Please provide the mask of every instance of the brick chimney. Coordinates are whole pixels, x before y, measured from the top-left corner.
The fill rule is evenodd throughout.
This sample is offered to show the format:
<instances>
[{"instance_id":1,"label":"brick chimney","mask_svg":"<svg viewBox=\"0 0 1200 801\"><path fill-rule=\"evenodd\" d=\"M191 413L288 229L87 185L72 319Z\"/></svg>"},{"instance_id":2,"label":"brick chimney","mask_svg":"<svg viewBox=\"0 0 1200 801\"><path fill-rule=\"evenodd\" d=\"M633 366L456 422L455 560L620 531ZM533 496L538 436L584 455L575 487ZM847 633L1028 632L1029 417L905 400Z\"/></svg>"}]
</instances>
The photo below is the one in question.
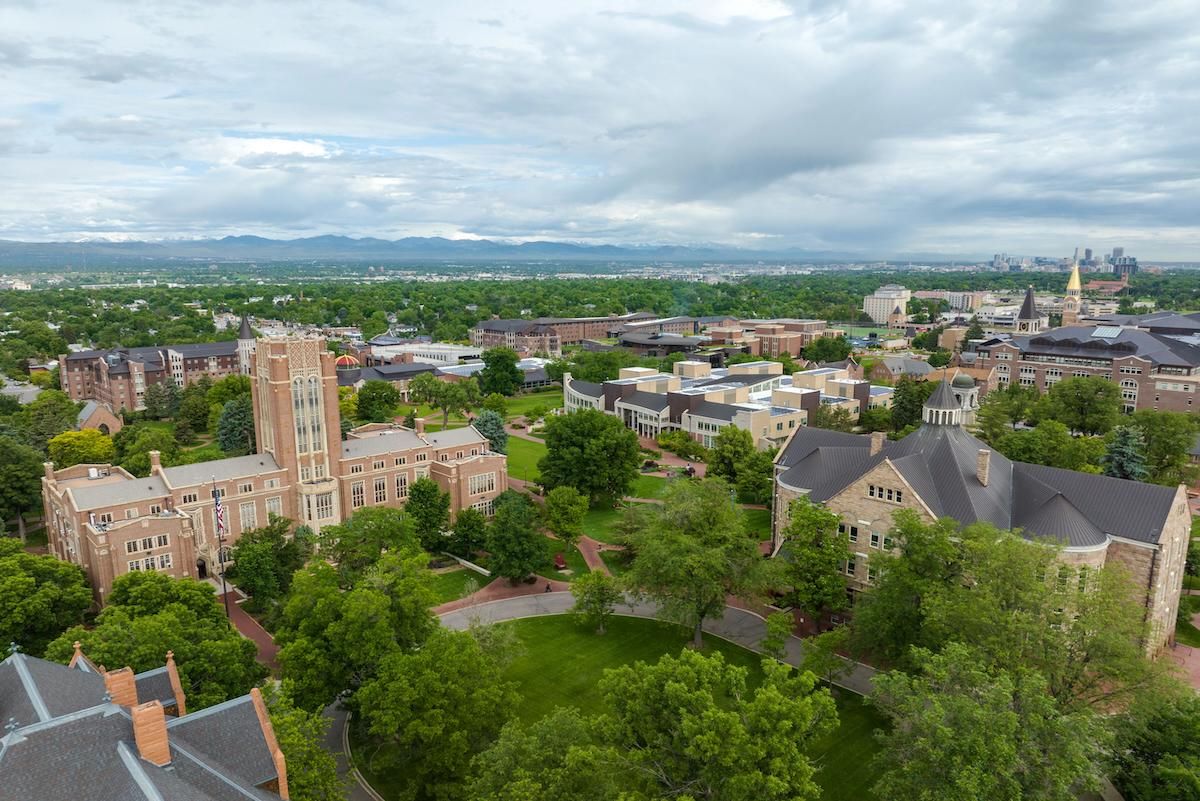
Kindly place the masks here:
<instances>
[{"instance_id":1,"label":"brick chimney","mask_svg":"<svg viewBox=\"0 0 1200 801\"><path fill-rule=\"evenodd\" d=\"M138 703L135 675L129 667L125 667L118 670L104 672L104 680L106 689L113 702L121 706L135 707Z\"/></svg>"},{"instance_id":2,"label":"brick chimney","mask_svg":"<svg viewBox=\"0 0 1200 801\"><path fill-rule=\"evenodd\" d=\"M875 431L870 433L870 441L869 454L873 456L881 452L887 439L886 432Z\"/></svg>"},{"instance_id":3,"label":"brick chimney","mask_svg":"<svg viewBox=\"0 0 1200 801\"><path fill-rule=\"evenodd\" d=\"M285 801L289 800L286 762L281 750L278 745L264 700L259 687L253 687L250 692L251 699L267 746L277 773L277 793Z\"/></svg>"},{"instance_id":4,"label":"brick chimney","mask_svg":"<svg viewBox=\"0 0 1200 801\"><path fill-rule=\"evenodd\" d=\"M977 457L977 466L976 473L979 483L983 486L987 486L989 480L990 458L991 451L988 449L979 449Z\"/></svg>"},{"instance_id":5,"label":"brick chimney","mask_svg":"<svg viewBox=\"0 0 1200 801\"><path fill-rule=\"evenodd\" d=\"M419 435L423 435L425 432L425 423L422 417L415 418L414 427L415 432Z\"/></svg>"},{"instance_id":6,"label":"brick chimney","mask_svg":"<svg viewBox=\"0 0 1200 801\"><path fill-rule=\"evenodd\" d=\"M157 700L134 706L131 710L135 741L141 758L161 767L171 763L171 757L165 717L162 704Z\"/></svg>"},{"instance_id":7,"label":"brick chimney","mask_svg":"<svg viewBox=\"0 0 1200 801\"><path fill-rule=\"evenodd\" d=\"M186 700L180 679L173 656L173 651L168 651L166 655L166 662L165 666L176 701L176 712L177 716L183 716L186 712Z\"/></svg>"},{"instance_id":8,"label":"brick chimney","mask_svg":"<svg viewBox=\"0 0 1200 801\"><path fill-rule=\"evenodd\" d=\"M161 470L161 463L160 452L156 450L152 450L148 452L151 468L151 474L155 474Z\"/></svg>"}]
</instances>

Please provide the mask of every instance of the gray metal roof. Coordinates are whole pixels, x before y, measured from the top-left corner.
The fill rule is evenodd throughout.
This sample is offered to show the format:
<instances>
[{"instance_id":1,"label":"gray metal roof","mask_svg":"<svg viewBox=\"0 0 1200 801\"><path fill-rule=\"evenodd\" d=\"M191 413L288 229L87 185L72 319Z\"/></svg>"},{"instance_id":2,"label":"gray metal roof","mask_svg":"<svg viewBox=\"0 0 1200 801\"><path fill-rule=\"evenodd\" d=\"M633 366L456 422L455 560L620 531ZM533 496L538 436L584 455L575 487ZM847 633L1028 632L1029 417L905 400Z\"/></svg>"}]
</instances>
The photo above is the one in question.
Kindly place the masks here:
<instances>
[{"instance_id":1,"label":"gray metal roof","mask_svg":"<svg viewBox=\"0 0 1200 801\"><path fill-rule=\"evenodd\" d=\"M938 516L950 517L963 525L984 520L1002 529L1020 528L1026 536L1052 538L1075 548L1102 545L1110 535L1152 544L1157 543L1177 489L1012 461L993 450L989 455L988 485L979 484L976 472L979 451L989 447L959 426L927 424L898 442L885 442L879 454L869 455L870 438L806 427L797 431L779 458L781 484L808 491L815 502L828 500L887 458L922 501Z\"/></svg>"},{"instance_id":2,"label":"gray metal roof","mask_svg":"<svg viewBox=\"0 0 1200 801\"><path fill-rule=\"evenodd\" d=\"M729 404L718 403L709 401L702 401L689 411L691 415L730 422L734 419L740 408Z\"/></svg>"},{"instance_id":3,"label":"gray metal roof","mask_svg":"<svg viewBox=\"0 0 1200 801\"><path fill-rule=\"evenodd\" d=\"M1024 300L1017 319L1022 320L1034 320L1039 318L1036 305L1034 290L1030 285L1027 289Z\"/></svg>"},{"instance_id":4,"label":"gray metal roof","mask_svg":"<svg viewBox=\"0 0 1200 801\"><path fill-rule=\"evenodd\" d=\"M926 361L907 357L884 357L882 361L889 372L896 374L923 376L933 372L935 368L931 367Z\"/></svg>"},{"instance_id":5,"label":"gray metal roof","mask_svg":"<svg viewBox=\"0 0 1200 801\"><path fill-rule=\"evenodd\" d=\"M427 441L436 447L446 447L487 442L486 438L471 425L424 434Z\"/></svg>"},{"instance_id":6,"label":"gray metal roof","mask_svg":"<svg viewBox=\"0 0 1200 801\"><path fill-rule=\"evenodd\" d=\"M949 384L942 380L924 405L928 408L940 410L956 410L961 409L961 405L955 397Z\"/></svg>"},{"instance_id":7,"label":"gray metal roof","mask_svg":"<svg viewBox=\"0 0 1200 801\"><path fill-rule=\"evenodd\" d=\"M153 475L143 478L137 478L121 481L99 481L93 484L77 484L69 488L78 509L85 510L103 508L121 504L165 498L170 494L166 485L158 475Z\"/></svg>"},{"instance_id":8,"label":"gray metal roof","mask_svg":"<svg viewBox=\"0 0 1200 801\"><path fill-rule=\"evenodd\" d=\"M1133 356L1144 358L1156 365L1187 367L1200 366L1200 347L1170 336L1132 328L1115 328L1109 333L1095 326L1073 326L1048 330L1031 336L1014 338L1010 341L1023 353L1098 359L1123 358Z\"/></svg>"},{"instance_id":9,"label":"gray metal roof","mask_svg":"<svg viewBox=\"0 0 1200 801\"><path fill-rule=\"evenodd\" d=\"M641 391L636 391L625 397L619 398L617 402L623 404L637 407L656 412L661 412L669 406L670 402L668 396L664 394Z\"/></svg>"},{"instance_id":10,"label":"gray metal roof","mask_svg":"<svg viewBox=\"0 0 1200 801\"><path fill-rule=\"evenodd\" d=\"M569 385L572 391L591 397L603 397L603 385L596 383L588 382L572 378Z\"/></svg>"},{"instance_id":11,"label":"gray metal roof","mask_svg":"<svg viewBox=\"0 0 1200 801\"><path fill-rule=\"evenodd\" d=\"M427 447L427 443L411 430L397 428L378 435L373 435L361 438L349 438L342 443L342 451L341 458L349 459L407 451L417 448Z\"/></svg>"},{"instance_id":12,"label":"gray metal roof","mask_svg":"<svg viewBox=\"0 0 1200 801\"><path fill-rule=\"evenodd\" d=\"M194 486L210 482L215 475L220 481L251 476L281 470L271 453L262 453L165 468L163 473L168 482L174 487Z\"/></svg>"},{"instance_id":13,"label":"gray metal roof","mask_svg":"<svg viewBox=\"0 0 1200 801\"><path fill-rule=\"evenodd\" d=\"M168 737L214 764L219 764L228 774L250 785L258 785L275 777L276 773L270 752L261 733L261 727L251 697L247 695L168 721Z\"/></svg>"},{"instance_id":14,"label":"gray metal roof","mask_svg":"<svg viewBox=\"0 0 1200 801\"><path fill-rule=\"evenodd\" d=\"M239 340L253 339L254 337L253 332L249 323L247 314L243 314L240 321L238 336Z\"/></svg>"}]
</instances>

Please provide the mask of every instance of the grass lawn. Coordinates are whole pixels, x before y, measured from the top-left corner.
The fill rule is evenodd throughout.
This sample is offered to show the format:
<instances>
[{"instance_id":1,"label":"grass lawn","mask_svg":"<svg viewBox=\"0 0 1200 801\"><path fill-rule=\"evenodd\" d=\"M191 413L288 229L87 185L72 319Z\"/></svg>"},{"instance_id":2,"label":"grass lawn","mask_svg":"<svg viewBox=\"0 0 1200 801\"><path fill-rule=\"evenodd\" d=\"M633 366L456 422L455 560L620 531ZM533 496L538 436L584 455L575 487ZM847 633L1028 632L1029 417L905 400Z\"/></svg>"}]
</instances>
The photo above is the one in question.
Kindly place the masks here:
<instances>
[{"instance_id":1,"label":"grass lawn","mask_svg":"<svg viewBox=\"0 0 1200 801\"><path fill-rule=\"evenodd\" d=\"M1185 575L1183 578L1183 587L1185 590L1192 589L1200 589L1200 576L1195 576Z\"/></svg>"},{"instance_id":2,"label":"grass lawn","mask_svg":"<svg viewBox=\"0 0 1200 801\"><path fill-rule=\"evenodd\" d=\"M591 507L586 514L583 521L583 530L587 535L600 542L615 543L614 529L624 513L624 509L614 508L606 504Z\"/></svg>"},{"instance_id":3,"label":"grass lawn","mask_svg":"<svg viewBox=\"0 0 1200 801\"><path fill-rule=\"evenodd\" d=\"M436 605L460 599L463 595L464 585L468 579L473 579L481 589L489 584L493 579L466 568L435 574L433 587L437 598Z\"/></svg>"},{"instance_id":4,"label":"grass lawn","mask_svg":"<svg viewBox=\"0 0 1200 801\"><path fill-rule=\"evenodd\" d=\"M539 476L536 463L546 454L546 445L511 436L508 440L508 473L511 477L523 480L536 481Z\"/></svg>"},{"instance_id":5,"label":"grass lawn","mask_svg":"<svg viewBox=\"0 0 1200 801\"><path fill-rule=\"evenodd\" d=\"M549 388L507 398L505 419L509 420L523 415L531 409L537 406L542 406L548 409L555 409L563 406L563 391L559 388Z\"/></svg>"},{"instance_id":6,"label":"grass lawn","mask_svg":"<svg viewBox=\"0 0 1200 801\"><path fill-rule=\"evenodd\" d=\"M537 575L550 579L562 581L569 581L583 574L590 572L578 548L572 547L568 551L559 540L546 537L546 551L547 555L544 567L537 571ZM571 572L568 576L561 573L554 568L554 556L559 553L563 553L567 566Z\"/></svg>"},{"instance_id":7,"label":"grass lawn","mask_svg":"<svg viewBox=\"0 0 1200 801\"><path fill-rule=\"evenodd\" d=\"M651 498L649 499L661 498L665 494L669 480L658 476L646 475L640 475L635 481L631 490L629 497L636 498Z\"/></svg>"},{"instance_id":8,"label":"grass lawn","mask_svg":"<svg viewBox=\"0 0 1200 801\"><path fill-rule=\"evenodd\" d=\"M770 538L770 531L771 515L770 510L760 509L744 509L747 530L759 541L765 540Z\"/></svg>"},{"instance_id":9,"label":"grass lawn","mask_svg":"<svg viewBox=\"0 0 1200 801\"><path fill-rule=\"evenodd\" d=\"M1183 595L1180 599L1180 614L1177 620L1176 633L1176 638L1178 642L1191 647L1200 648L1200 631L1191 621L1192 616L1200 611L1200 596Z\"/></svg>"},{"instance_id":10,"label":"grass lawn","mask_svg":"<svg viewBox=\"0 0 1200 801\"><path fill-rule=\"evenodd\" d=\"M559 706L573 706L590 715L602 710L602 699L597 686L604 670L637 661L651 662L682 649L689 638L682 626L637 618L612 618L605 636L598 636L579 625L568 615L523 619L504 624L516 628L526 652L511 665L505 676L517 683L523 700L516 713L525 723L537 720ZM841 724L831 735L813 744L810 754L819 771L816 778L823 788L823 801L857 801L872 797L868 790L878 776L868 766L876 748L872 732L884 724L882 719L857 696L843 692L836 700ZM401 798L404 779L402 770L374 773L365 767L372 749L356 726L351 730L356 762L370 783L387 799ZM726 661L747 668L751 687L760 682L759 656L723 640L706 637L706 653L721 652Z\"/></svg>"}]
</instances>

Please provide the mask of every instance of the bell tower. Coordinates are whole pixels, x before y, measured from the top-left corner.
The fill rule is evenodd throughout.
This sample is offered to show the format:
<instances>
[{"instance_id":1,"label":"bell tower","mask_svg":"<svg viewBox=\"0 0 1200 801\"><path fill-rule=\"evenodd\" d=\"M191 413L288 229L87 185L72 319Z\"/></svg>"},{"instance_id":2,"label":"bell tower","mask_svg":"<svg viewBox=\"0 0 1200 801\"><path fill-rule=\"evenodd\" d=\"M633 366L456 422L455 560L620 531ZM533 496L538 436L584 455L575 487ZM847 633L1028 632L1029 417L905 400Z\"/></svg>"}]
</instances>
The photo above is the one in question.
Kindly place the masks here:
<instances>
[{"instance_id":1,"label":"bell tower","mask_svg":"<svg viewBox=\"0 0 1200 801\"><path fill-rule=\"evenodd\" d=\"M1078 264L1076 263L1073 268L1068 281L1063 302L1062 325L1067 326L1078 325L1081 308L1081 297L1082 287Z\"/></svg>"}]
</instances>

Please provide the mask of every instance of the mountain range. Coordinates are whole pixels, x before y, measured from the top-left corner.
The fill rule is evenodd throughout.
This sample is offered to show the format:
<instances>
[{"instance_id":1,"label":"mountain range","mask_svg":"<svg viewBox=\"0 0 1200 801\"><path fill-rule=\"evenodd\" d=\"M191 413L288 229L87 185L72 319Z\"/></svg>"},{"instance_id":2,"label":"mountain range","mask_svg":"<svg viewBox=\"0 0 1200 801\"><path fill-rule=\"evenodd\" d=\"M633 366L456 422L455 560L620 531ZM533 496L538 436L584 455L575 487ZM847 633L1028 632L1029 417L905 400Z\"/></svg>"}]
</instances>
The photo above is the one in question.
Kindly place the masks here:
<instances>
[{"instance_id":1,"label":"mountain range","mask_svg":"<svg viewBox=\"0 0 1200 801\"><path fill-rule=\"evenodd\" d=\"M548 241L531 241L517 244L490 240L455 240L438 237L410 237L394 240L325 235L293 239L273 239L256 236L229 236L213 239L146 241L31 242L0 240L0 268L132 267L176 261L332 261L348 262L485 261L652 262L758 261L795 260L822 261L864 258L861 254L791 250L783 251L758 251L718 245L595 245Z\"/></svg>"}]
</instances>

